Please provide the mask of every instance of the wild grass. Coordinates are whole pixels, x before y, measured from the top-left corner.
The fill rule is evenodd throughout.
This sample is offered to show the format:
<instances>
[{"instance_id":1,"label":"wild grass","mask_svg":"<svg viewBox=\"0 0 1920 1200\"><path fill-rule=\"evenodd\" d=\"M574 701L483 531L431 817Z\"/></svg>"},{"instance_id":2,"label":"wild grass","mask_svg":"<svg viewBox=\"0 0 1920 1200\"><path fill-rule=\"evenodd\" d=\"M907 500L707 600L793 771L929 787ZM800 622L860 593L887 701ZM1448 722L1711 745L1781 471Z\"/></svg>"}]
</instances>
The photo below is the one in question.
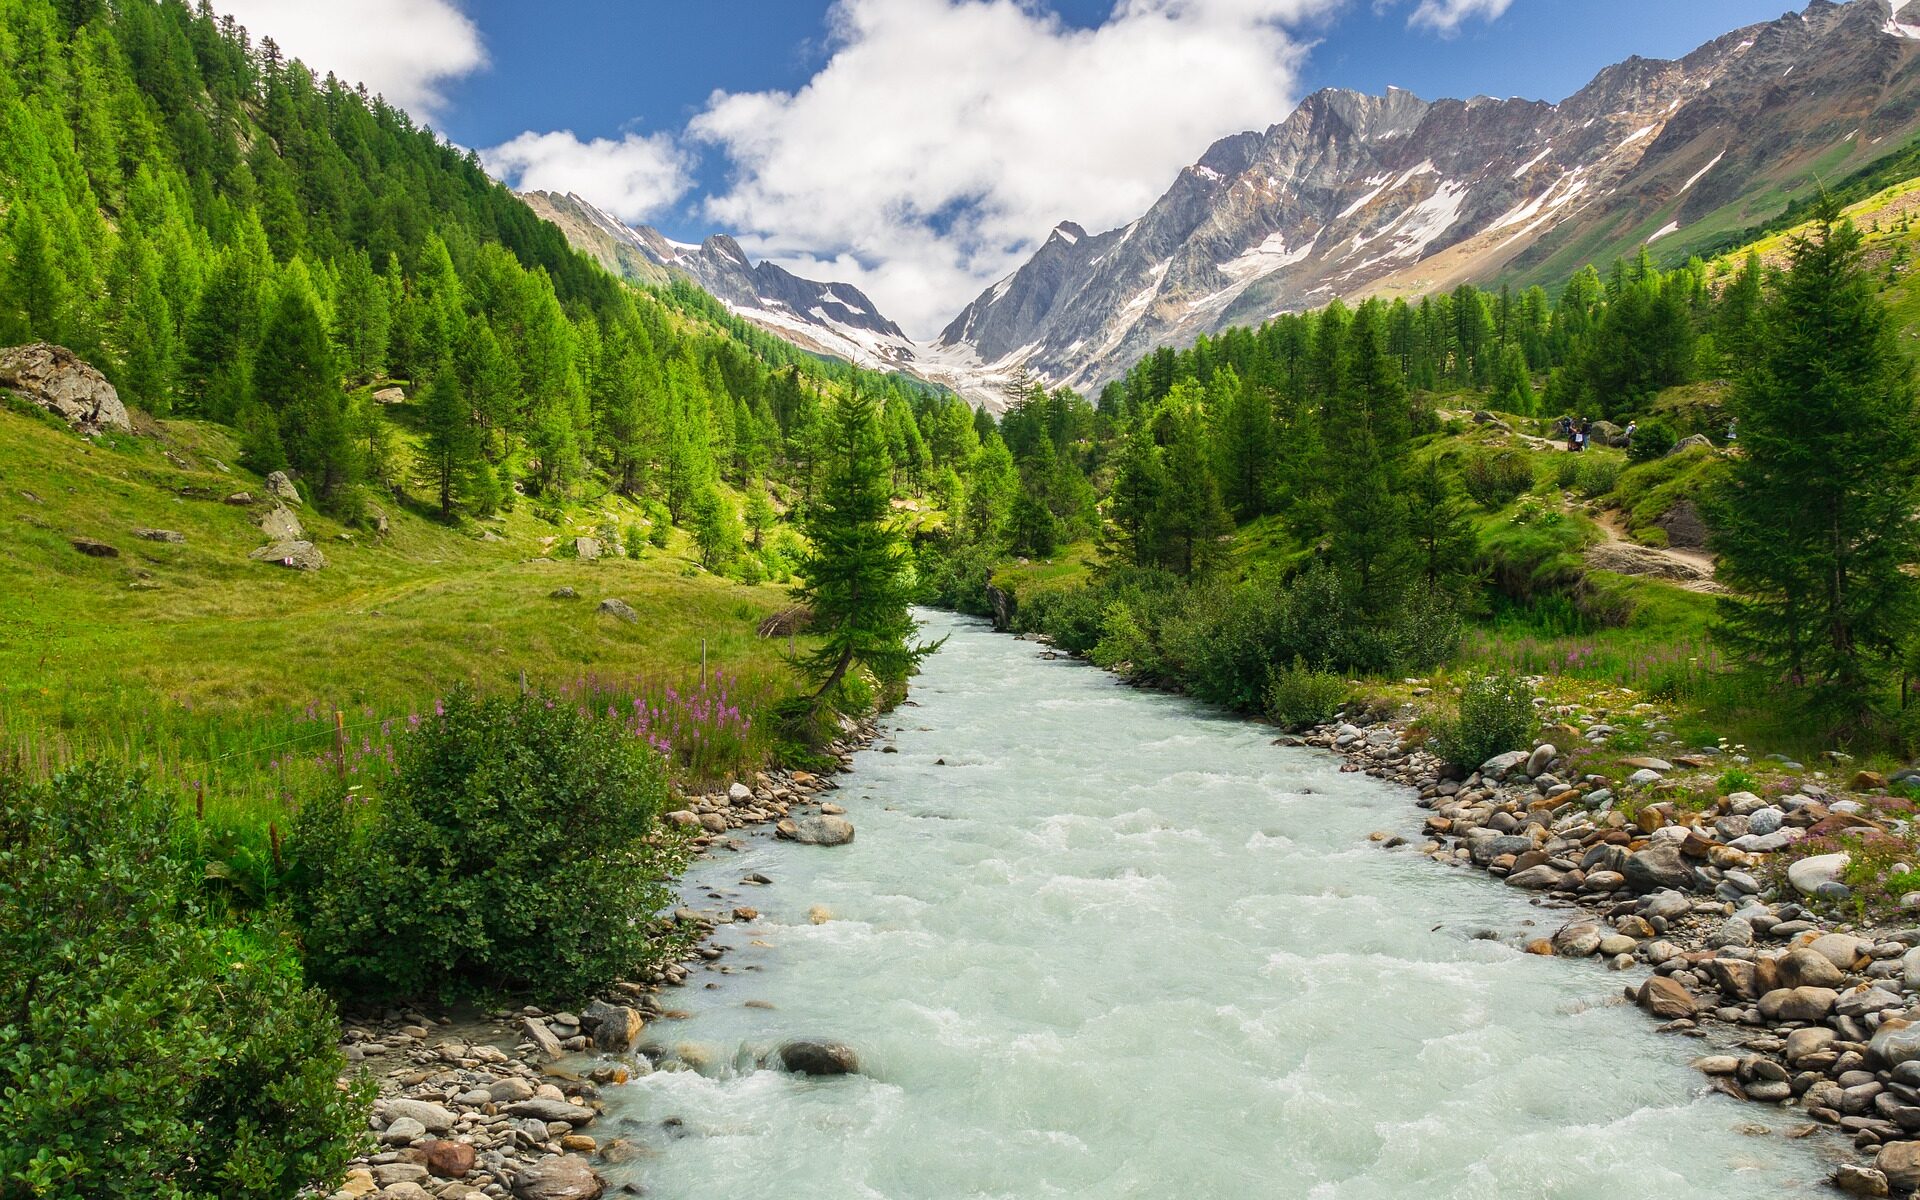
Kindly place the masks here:
<instances>
[{"instance_id":1,"label":"wild grass","mask_svg":"<svg viewBox=\"0 0 1920 1200\"><path fill-rule=\"evenodd\" d=\"M260 479L237 469L227 431L195 422L165 422L149 436L92 444L44 421L0 411L0 749L40 776L83 758L112 756L177 786L209 823L266 846L296 799L332 775L348 786L375 781L398 730L459 683L483 691L594 686L594 699L645 700L648 736L663 738L683 780L696 786L762 761L768 744L748 722L790 689L783 663L786 644L757 638L757 621L789 602L781 588L744 586L699 570L681 532L637 559L556 560L553 549L612 520L624 528L643 514L611 495L541 520L526 499L496 521L450 526L399 504L386 504L387 534L350 529L304 506L297 514L330 566L312 574L249 561L248 552L264 542L252 508L222 502L235 491L264 495ZM71 547L72 537L94 538L119 548L119 558L89 558ZM625 600L639 618L632 624L596 610L604 597ZM175 530L182 543L142 540L135 528ZM335 761L344 734L345 770Z\"/></svg>"}]
</instances>

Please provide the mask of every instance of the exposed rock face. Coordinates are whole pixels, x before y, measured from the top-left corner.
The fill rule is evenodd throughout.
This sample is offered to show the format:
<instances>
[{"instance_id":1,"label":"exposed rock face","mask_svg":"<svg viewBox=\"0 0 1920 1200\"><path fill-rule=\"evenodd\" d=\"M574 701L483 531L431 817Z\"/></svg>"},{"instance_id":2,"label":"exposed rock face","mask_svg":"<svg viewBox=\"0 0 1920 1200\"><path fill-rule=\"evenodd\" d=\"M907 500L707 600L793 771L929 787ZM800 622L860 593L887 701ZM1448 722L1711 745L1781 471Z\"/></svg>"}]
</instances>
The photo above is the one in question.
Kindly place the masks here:
<instances>
[{"instance_id":1,"label":"exposed rock face","mask_svg":"<svg viewBox=\"0 0 1920 1200\"><path fill-rule=\"evenodd\" d=\"M1562 279L1587 261L1636 253L1653 227L1652 251L1665 258L1689 247L1691 230L1746 226L1777 213L1779 190L1831 172L1817 161L1840 146L1850 170L1907 144L1920 124L1920 29L1897 20L1890 0L1816 1L1806 11L1730 33L1673 62L1633 59L1604 69L1587 87L1558 104L1482 97L1428 102L1398 89L1379 97L1332 89L1309 97L1280 124L1217 141L1137 222L1096 235L1063 223L1020 270L983 293L944 330L925 356L970 357L982 373L1025 371L1093 392L1158 346L1189 344L1197 335L1323 304L1331 296L1418 295L1497 277L1525 283Z\"/></svg>"},{"instance_id":2,"label":"exposed rock face","mask_svg":"<svg viewBox=\"0 0 1920 1200\"><path fill-rule=\"evenodd\" d=\"M295 514L285 506L277 505L259 519L258 524L261 530L273 541L296 541L305 538L305 533L303 527Z\"/></svg>"},{"instance_id":3,"label":"exposed rock face","mask_svg":"<svg viewBox=\"0 0 1920 1200\"><path fill-rule=\"evenodd\" d=\"M630 226L579 196L535 191L522 196L533 210L559 227L575 247L599 260L609 270L635 282L659 284L678 276L693 280L738 316L795 345L881 371L907 370L915 373L920 350L863 292L849 284L801 278L770 262L752 263L735 240L722 234L711 237L697 247L671 241L649 226Z\"/></svg>"},{"instance_id":4,"label":"exposed rock face","mask_svg":"<svg viewBox=\"0 0 1920 1200\"><path fill-rule=\"evenodd\" d=\"M131 420L115 389L103 375L68 349L43 342L0 350L0 386L62 418L80 432L89 435L105 431L131 433Z\"/></svg>"}]
</instances>

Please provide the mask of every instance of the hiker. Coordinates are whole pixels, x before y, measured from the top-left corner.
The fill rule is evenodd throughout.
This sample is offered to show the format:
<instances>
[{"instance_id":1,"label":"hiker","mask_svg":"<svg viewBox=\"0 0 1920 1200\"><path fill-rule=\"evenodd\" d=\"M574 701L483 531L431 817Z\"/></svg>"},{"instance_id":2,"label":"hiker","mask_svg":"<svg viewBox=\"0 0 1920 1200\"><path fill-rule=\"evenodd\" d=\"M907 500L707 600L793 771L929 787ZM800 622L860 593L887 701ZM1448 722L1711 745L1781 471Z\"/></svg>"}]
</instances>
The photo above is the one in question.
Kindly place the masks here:
<instances>
[{"instance_id":1,"label":"hiker","mask_svg":"<svg viewBox=\"0 0 1920 1200\"><path fill-rule=\"evenodd\" d=\"M1731 445L1737 442L1737 432L1738 420L1735 418L1730 421L1726 435L1726 440L1727 444Z\"/></svg>"},{"instance_id":2,"label":"hiker","mask_svg":"<svg viewBox=\"0 0 1920 1200\"><path fill-rule=\"evenodd\" d=\"M1637 430L1637 421L1630 420L1623 432L1623 448L1630 450L1632 445L1632 440L1634 435Z\"/></svg>"}]
</instances>

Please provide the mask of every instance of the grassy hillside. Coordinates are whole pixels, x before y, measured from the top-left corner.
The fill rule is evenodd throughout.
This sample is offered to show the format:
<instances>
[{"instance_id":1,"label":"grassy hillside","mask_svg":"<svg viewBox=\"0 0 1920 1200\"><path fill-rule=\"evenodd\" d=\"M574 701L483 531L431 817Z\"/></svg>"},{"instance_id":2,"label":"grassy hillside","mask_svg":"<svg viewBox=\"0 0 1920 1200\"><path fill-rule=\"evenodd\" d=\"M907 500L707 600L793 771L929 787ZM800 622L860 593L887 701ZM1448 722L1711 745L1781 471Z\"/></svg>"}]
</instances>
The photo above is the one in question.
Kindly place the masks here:
<instances>
[{"instance_id":1,"label":"grassy hillside","mask_svg":"<svg viewBox=\"0 0 1920 1200\"><path fill-rule=\"evenodd\" d=\"M491 691L531 683L560 687L590 676L697 684L704 642L709 662L771 692L786 687L780 646L757 638L755 624L785 602L777 587L746 587L699 569L680 531L636 560L565 558L575 536L640 527L646 519L630 502L611 496L571 508L560 525L536 518L526 502L492 520L454 527L391 503L386 534L352 530L305 506L295 511L329 566L309 573L247 558L267 540L255 521L268 507L262 479L236 467L230 430L193 420L150 424L143 435L88 442L48 419L15 410L0 412L0 628L0 738L38 769L94 752L120 752L214 799L243 807L291 789L334 740L332 712L340 710L358 742L388 719L419 712L457 683ZM633 624L595 611L607 597L627 602L639 617ZM92 557L73 548L74 538L94 539L118 550L118 557ZM180 543L145 540L141 528L178 532ZM242 491L257 498L245 506L225 502ZM578 599L550 598L567 586Z\"/></svg>"}]
</instances>

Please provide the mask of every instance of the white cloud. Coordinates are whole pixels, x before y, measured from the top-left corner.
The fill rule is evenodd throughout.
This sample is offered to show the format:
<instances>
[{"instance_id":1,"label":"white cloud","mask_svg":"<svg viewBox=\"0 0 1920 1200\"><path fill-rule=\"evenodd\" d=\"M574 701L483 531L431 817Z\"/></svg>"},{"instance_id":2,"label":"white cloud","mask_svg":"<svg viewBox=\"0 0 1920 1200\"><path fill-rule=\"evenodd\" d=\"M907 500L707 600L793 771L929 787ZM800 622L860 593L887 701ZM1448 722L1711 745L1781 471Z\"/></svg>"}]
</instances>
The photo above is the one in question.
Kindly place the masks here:
<instances>
[{"instance_id":1,"label":"white cloud","mask_svg":"<svg viewBox=\"0 0 1920 1200\"><path fill-rule=\"evenodd\" d=\"M1510 8L1513 0L1423 0L1409 18L1408 26L1429 28L1445 36L1453 36L1466 20L1477 17L1489 21L1496 20Z\"/></svg>"},{"instance_id":2,"label":"white cloud","mask_svg":"<svg viewBox=\"0 0 1920 1200\"><path fill-rule=\"evenodd\" d=\"M543 133L526 132L506 143L481 151L482 163L491 174L517 189L576 193L628 222L644 221L683 195L690 185L686 158L669 135L661 133L644 136L628 132L618 141L601 137L583 142L570 131Z\"/></svg>"},{"instance_id":3,"label":"white cloud","mask_svg":"<svg viewBox=\"0 0 1920 1200\"><path fill-rule=\"evenodd\" d=\"M837 0L830 59L797 92L716 93L687 129L689 138L720 148L734 167L729 187L706 202L709 219L736 234L749 251L803 273L828 274L860 285L916 338L929 337L987 284L1016 267L1062 218L1098 231L1133 219L1218 137L1279 122L1292 109L1303 46L1288 30L1337 7L1342 0L1120 0L1099 28L1074 29L1031 0Z\"/></svg>"},{"instance_id":4,"label":"white cloud","mask_svg":"<svg viewBox=\"0 0 1920 1200\"><path fill-rule=\"evenodd\" d=\"M288 56L299 58L321 75L331 71L349 83L361 83L417 116L430 117L444 104L443 86L486 65L487 57L479 30L452 0L239 0L218 0L217 10L231 15L247 28L256 43L270 35Z\"/></svg>"}]
</instances>

